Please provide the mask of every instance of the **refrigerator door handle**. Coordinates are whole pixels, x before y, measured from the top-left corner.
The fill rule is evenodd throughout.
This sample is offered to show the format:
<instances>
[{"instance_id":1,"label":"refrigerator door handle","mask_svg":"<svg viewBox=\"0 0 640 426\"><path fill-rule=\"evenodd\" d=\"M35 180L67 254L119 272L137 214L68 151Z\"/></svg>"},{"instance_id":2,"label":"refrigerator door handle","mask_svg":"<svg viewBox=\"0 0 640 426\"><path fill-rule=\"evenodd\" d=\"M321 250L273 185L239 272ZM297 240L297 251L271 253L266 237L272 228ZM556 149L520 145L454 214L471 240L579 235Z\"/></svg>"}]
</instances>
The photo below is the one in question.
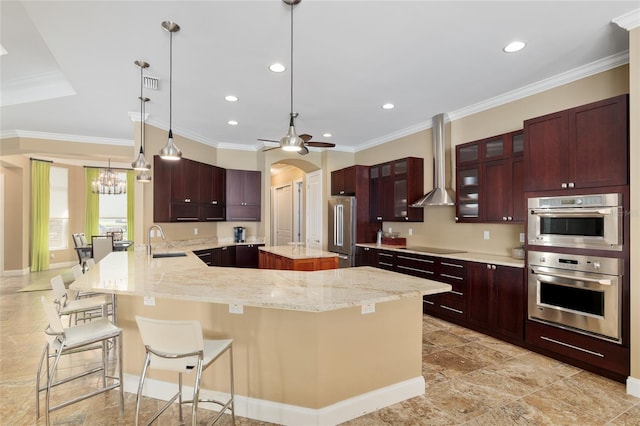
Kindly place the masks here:
<instances>
[{"instance_id":1,"label":"refrigerator door handle","mask_svg":"<svg viewBox=\"0 0 640 426\"><path fill-rule=\"evenodd\" d=\"M343 246L344 242L344 207L341 203L334 206L334 216L335 220L334 231L334 245L339 246Z\"/></svg>"}]
</instances>

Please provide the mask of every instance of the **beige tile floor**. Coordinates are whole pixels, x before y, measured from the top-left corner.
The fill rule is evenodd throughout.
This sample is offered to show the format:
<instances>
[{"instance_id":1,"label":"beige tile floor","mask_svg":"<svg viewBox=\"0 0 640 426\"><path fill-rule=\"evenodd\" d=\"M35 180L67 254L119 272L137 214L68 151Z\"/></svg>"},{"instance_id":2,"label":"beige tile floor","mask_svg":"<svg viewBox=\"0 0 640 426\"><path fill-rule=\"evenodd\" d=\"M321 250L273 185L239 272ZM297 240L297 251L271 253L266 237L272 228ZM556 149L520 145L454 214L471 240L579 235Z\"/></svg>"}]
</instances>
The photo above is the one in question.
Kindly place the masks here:
<instances>
[{"instance_id":1,"label":"beige tile floor","mask_svg":"<svg viewBox=\"0 0 640 426\"><path fill-rule=\"evenodd\" d=\"M427 385L425 394L347 422L349 426L416 425L640 425L640 399L627 395L624 385L438 319L425 316L423 324L423 371ZM45 321L40 304L40 296L51 297L51 291L17 292L36 280L47 280L58 271L48 271L19 277L2 277L0 287L0 425L45 425L44 416L36 421L34 384L37 364L43 345ZM51 416L53 425L117 425L134 423L135 395L125 394L125 415L119 416L117 393L112 391L54 412ZM158 420L158 425L178 425L176 409ZM158 400L144 399L143 412L148 415L158 407ZM260 425L264 423L238 417L238 425ZM185 420L190 420L187 410Z\"/></svg>"}]
</instances>

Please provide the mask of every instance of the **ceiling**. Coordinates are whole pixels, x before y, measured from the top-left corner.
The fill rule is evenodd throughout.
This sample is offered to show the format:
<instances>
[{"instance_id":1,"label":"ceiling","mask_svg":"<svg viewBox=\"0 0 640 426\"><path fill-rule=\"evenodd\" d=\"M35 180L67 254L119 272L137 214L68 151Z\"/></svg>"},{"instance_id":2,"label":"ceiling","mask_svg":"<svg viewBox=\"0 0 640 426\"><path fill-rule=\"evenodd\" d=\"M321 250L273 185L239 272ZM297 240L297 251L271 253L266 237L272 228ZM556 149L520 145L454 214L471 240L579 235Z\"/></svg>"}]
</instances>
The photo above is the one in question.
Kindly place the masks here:
<instances>
[{"instance_id":1,"label":"ceiling","mask_svg":"<svg viewBox=\"0 0 640 426\"><path fill-rule=\"evenodd\" d=\"M151 63L145 74L159 78L159 90L146 90L148 123L167 130L169 125L169 34L161 28L161 21L172 20L182 27L173 37L173 107L172 126L175 133L218 148L261 149L259 138L280 139L287 131L290 106L290 8L280 0L242 1L0 1L0 44L8 53L0 57L1 87L0 134L63 135L71 140L102 141L133 145L134 127L129 113L140 113L140 76L135 59ZM430 117L442 112L459 116L627 62L628 32L610 21L640 7L640 1L467 1L357 1L304 0L294 8L294 110L300 114L295 125L299 133L313 134L313 140L335 142L338 150L355 151L430 127ZM509 55L501 49L514 39L526 41L526 49ZM268 66L277 61L289 68L280 74L269 71ZM382 103L395 103L395 109L382 110ZM237 102L224 101L229 93L239 97ZM236 127L226 123L236 119Z\"/></svg>"}]
</instances>

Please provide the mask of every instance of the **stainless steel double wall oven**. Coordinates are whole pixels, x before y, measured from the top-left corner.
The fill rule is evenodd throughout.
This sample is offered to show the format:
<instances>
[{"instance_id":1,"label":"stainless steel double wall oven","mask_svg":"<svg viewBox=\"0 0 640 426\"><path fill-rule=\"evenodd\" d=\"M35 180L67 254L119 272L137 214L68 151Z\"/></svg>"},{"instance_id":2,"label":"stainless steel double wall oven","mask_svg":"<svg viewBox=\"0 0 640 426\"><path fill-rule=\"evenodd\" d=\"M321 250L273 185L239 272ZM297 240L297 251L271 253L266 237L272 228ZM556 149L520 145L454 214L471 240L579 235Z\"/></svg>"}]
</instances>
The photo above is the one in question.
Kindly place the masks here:
<instances>
[{"instance_id":1,"label":"stainless steel double wall oven","mask_svg":"<svg viewBox=\"0 0 640 426\"><path fill-rule=\"evenodd\" d=\"M572 330L617 343L621 343L622 290L624 262L616 252L622 252L624 240L622 194L611 193L570 196L528 198L528 225L527 230L529 246L555 247L553 251L529 250L528 255L528 319ZM612 256L600 255L611 251Z\"/></svg>"}]
</instances>

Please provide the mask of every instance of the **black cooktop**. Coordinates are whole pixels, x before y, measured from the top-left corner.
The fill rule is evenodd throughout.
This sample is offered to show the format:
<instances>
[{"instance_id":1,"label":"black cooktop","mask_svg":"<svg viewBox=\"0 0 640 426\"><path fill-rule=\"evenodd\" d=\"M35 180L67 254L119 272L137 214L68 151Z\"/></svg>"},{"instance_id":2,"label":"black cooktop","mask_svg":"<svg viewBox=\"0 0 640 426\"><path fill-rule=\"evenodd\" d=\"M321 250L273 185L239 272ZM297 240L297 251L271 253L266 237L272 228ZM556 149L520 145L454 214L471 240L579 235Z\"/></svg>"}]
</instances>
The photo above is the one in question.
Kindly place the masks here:
<instances>
[{"instance_id":1,"label":"black cooktop","mask_svg":"<svg viewBox=\"0 0 640 426\"><path fill-rule=\"evenodd\" d=\"M466 252L462 250L452 249L447 249L430 247L414 246L407 246L406 249L407 250L422 252L437 254L447 254L462 253Z\"/></svg>"}]
</instances>

